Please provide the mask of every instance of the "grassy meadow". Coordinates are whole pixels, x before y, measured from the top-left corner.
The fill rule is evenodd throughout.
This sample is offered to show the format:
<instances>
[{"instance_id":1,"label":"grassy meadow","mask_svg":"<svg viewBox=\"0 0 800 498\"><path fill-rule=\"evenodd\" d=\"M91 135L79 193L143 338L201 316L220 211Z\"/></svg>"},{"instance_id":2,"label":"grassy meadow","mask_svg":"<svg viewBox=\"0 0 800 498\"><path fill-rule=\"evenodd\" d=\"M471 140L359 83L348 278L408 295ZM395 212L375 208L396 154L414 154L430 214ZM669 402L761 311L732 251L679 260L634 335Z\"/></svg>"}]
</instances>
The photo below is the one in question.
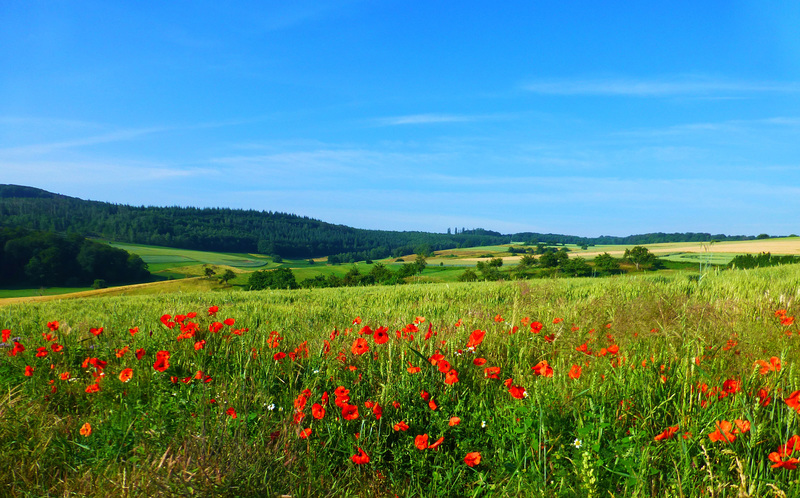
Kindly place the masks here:
<instances>
[{"instance_id":1,"label":"grassy meadow","mask_svg":"<svg viewBox=\"0 0 800 498\"><path fill-rule=\"evenodd\" d=\"M187 292L8 304L0 309L0 326L3 330L0 377L0 496L27 496L796 496L800 397L798 330L795 324L800 266L789 265L767 269L705 273L700 279L678 273L605 278L438 284L259 292Z\"/></svg>"}]
</instances>

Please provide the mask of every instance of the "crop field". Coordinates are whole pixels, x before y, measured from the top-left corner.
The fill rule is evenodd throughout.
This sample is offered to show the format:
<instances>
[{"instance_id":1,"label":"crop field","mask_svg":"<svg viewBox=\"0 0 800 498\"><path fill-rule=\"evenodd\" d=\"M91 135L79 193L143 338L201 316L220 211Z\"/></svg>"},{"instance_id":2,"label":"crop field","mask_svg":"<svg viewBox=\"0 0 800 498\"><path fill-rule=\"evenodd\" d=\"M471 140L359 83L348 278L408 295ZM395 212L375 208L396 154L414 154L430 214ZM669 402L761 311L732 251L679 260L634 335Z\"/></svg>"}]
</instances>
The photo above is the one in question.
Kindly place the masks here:
<instances>
[{"instance_id":1,"label":"crop field","mask_svg":"<svg viewBox=\"0 0 800 498\"><path fill-rule=\"evenodd\" d=\"M0 308L2 335L0 373L0 494L4 496L152 496L157 495L310 496L795 496L800 448L800 334L793 318L798 311L800 266L789 265L767 269L711 273L698 280L680 274L494 283L442 284L256 292L194 292L11 304Z\"/></svg>"},{"instance_id":2,"label":"crop field","mask_svg":"<svg viewBox=\"0 0 800 498\"><path fill-rule=\"evenodd\" d=\"M179 275L187 275L196 276L202 274L202 265L207 265L215 267L252 270L279 266L271 263L272 259L264 255L250 254L237 254L210 252L142 245L113 242L108 242L111 246L119 248L140 256L148 266L150 271L157 275L161 273L174 276Z\"/></svg>"}]
</instances>

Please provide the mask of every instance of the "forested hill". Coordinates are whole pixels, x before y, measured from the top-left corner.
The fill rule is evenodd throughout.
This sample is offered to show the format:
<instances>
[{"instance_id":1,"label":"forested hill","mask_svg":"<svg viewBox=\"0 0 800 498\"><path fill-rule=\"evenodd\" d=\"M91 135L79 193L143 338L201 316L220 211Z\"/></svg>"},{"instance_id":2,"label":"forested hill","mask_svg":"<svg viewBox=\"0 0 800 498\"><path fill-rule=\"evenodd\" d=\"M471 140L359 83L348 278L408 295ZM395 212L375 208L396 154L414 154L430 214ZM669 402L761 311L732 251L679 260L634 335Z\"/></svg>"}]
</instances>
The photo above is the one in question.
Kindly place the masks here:
<instances>
[{"instance_id":1,"label":"forested hill","mask_svg":"<svg viewBox=\"0 0 800 498\"><path fill-rule=\"evenodd\" d=\"M469 230L453 235L418 232L401 232L358 229L285 213L217 208L167 207L139 207L84 200L55 194L31 187L0 185L0 225L56 232L69 232L116 241L213 251L273 254L291 258L314 257L347 253L345 258L374 259L415 252L418 248L429 251L460 247L508 243L511 237L483 230Z\"/></svg>"},{"instance_id":2,"label":"forested hill","mask_svg":"<svg viewBox=\"0 0 800 498\"><path fill-rule=\"evenodd\" d=\"M254 252L292 258L333 256L332 261L342 262L402 255L417 252L518 242L530 242L588 244L638 244L662 242L725 240L741 240L755 237L716 235L701 233L648 234L625 237L604 237L591 238L554 234L523 233L506 235L484 229L463 230L446 234L371 230L359 229L286 213L222 208L162 207L132 206L85 200L52 193L32 187L0 184L0 225L64 233L74 233L116 241L224 252Z\"/></svg>"}]
</instances>

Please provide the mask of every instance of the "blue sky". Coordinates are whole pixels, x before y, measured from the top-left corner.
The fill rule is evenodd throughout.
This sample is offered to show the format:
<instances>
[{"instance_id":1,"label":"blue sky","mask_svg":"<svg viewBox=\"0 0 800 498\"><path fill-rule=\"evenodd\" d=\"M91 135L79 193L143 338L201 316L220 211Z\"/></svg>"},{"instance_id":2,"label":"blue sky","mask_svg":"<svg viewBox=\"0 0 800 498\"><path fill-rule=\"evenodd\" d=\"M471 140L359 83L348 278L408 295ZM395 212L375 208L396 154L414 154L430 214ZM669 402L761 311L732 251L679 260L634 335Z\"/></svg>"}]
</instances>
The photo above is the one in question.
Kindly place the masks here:
<instances>
[{"instance_id":1,"label":"blue sky","mask_svg":"<svg viewBox=\"0 0 800 498\"><path fill-rule=\"evenodd\" d=\"M444 232L449 227L485 228L503 232L536 231L589 236L682 231L756 235L800 233L800 3L759 1L661 2L525 1L496 2L410 1L240 2L234 6L212 1L138 2L77 1L0 1L0 182L28 185L82 198L128 204L226 207L287 212L362 228Z\"/></svg>"}]
</instances>

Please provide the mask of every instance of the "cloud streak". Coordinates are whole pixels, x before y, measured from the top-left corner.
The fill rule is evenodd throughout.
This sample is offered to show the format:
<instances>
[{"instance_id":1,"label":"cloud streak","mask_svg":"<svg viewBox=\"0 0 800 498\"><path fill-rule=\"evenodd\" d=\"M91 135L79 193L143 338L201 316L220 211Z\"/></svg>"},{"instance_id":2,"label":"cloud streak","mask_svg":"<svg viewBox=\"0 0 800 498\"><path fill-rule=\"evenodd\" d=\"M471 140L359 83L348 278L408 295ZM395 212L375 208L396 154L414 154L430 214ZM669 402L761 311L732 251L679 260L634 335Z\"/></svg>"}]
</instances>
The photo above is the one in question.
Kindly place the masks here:
<instances>
[{"instance_id":1,"label":"cloud streak","mask_svg":"<svg viewBox=\"0 0 800 498\"><path fill-rule=\"evenodd\" d=\"M539 94L571 96L575 95L598 96L659 97L676 96L754 93L792 93L800 91L800 85L796 82L769 82L722 80L702 78L628 79L570 79L534 81L523 86L526 91Z\"/></svg>"},{"instance_id":2,"label":"cloud streak","mask_svg":"<svg viewBox=\"0 0 800 498\"><path fill-rule=\"evenodd\" d=\"M465 122L476 121L482 118L477 116L446 114L417 114L411 115L381 118L377 120L380 125L385 126L409 125L432 124L442 123Z\"/></svg>"}]
</instances>

